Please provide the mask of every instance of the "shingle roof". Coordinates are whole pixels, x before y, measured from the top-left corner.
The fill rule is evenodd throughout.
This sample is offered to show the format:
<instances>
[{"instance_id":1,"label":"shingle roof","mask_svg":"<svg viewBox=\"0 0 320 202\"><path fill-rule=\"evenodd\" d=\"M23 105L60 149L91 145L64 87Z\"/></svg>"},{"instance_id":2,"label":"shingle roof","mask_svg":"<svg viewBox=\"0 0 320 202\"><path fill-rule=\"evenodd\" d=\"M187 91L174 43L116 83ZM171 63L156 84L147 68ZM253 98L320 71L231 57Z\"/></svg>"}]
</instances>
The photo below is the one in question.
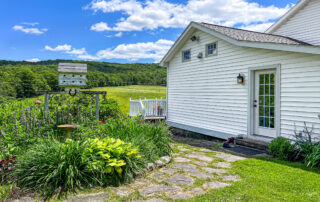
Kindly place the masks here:
<instances>
[{"instance_id":1,"label":"shingle roof","mask_svg":"<svg viewBox=\"0 0 320 202\"><path fill-rule=\"evenodd\" d=\"M201 22L201 23L198 22L196 23L212 30L229 37L236 40L241 41L259 42L266 43L286 44L289 45L308 45L313 46L309 44L292 38L283 36L264 33L233 28L217 25L206 23Z\"/></svg>"}]
</instances>

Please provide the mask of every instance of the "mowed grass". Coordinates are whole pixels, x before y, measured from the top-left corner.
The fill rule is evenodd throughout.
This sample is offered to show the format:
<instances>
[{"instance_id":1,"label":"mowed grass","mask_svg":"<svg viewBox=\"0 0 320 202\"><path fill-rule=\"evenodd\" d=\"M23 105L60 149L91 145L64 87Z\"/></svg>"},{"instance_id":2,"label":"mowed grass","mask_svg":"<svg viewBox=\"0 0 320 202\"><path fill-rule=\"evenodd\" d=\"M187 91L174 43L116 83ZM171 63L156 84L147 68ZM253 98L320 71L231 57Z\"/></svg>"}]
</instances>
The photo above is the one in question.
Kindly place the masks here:
<instances>
[{"instance_id":1,"label":"mowed grass","mask_svg":"<svg viewBox=\"0 0 320 202\"><path fill-rule=\"evenodd\" d=\"M166 87L164 86L149 86L133 85L135 86L131 86L109 87L104 87L91 89L91 90L98 91L107 91L107 97L115 99L118 103L121 109L124 113L128 115L129 113L129 100L130 98L134 100L147 98L148 99L153 99L157 98L159 99L162 97L164 100L166 97Z\"/></svg>"},{"instance_id":2,"label":"mowed grass","mask_svg":"<svg viewBox=\"0 0 320 202\"><path fill-rule=\"evenodd\" d=\"M237 182L234 182L232 186L219 189L214 189L203 195L194 198L188 201L259 201L320 201L320 170L307 168L302 163L292 163L274 159L258 158L252 158L244 161L240 161L233 163L232 172L240 176L241 180Z\"/></svg>"}]
</instances>

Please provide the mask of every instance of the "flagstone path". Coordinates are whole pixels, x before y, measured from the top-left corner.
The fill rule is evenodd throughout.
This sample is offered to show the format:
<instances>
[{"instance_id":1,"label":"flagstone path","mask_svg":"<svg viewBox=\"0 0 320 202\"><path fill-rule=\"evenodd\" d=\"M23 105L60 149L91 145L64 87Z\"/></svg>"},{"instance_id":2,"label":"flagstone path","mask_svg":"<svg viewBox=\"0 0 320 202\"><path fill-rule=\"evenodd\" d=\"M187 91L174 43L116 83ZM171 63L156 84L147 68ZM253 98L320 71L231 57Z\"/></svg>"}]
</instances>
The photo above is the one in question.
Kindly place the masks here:
<instances>
[{"instance_id":1,"label":"flagstone path","mask_svg":"<svg viewBox=\"0 0 320 202\"><path fill-rule=\"evenodd\" d=\"M221 152L216 152L208 149L178 144L173 144L173 156L170 163L161 168L155 168L158 166L149 165L148 167L154 170L146 174L146 176L135 180L133 183L114 188L110 190L107 197L104 191L91 196L89 201L86 195L72 197L66 201L88 201L94 202L103 201L101 196L105 196L104 200L108 200L108 199L125 201L130 200L137 202L139 201L160 202L171 200L184 199L189 199L198 195L207 193L211 189L218 189L230 186L237 181L241 180L240 177L232 173L232 162L237 161L244 160L247 158ZM171 159L165 158L161 161L168 163ZM162 163L158 162L157 165Z\"/></svg>"}]
</instances>

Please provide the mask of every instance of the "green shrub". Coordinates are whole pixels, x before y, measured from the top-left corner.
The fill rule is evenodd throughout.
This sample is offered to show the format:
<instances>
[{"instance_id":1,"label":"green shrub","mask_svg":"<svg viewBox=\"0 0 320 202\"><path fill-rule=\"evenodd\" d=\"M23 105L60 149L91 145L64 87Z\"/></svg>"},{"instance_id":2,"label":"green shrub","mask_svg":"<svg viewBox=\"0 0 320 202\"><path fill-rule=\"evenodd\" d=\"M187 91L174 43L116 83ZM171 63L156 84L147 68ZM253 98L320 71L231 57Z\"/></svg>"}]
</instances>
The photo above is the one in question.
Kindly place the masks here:
<instances>
[{"instance_id":1,"label":"green shrub","mask_svg":"<svg viewBox=\"0 0 320 202\"><path fill-rule=\"evenodd\" d=\"M312 148L311 152L305 154L305 162L308 167L320 167L320 143L316 143L318 144L314 144Z\"/></svg>"},{"instance_id":2,"label":"green shrub","mask_svg":"<svg viewBox=\"0 0 320 202\"><path fill-rule=\"evenodd\" d=\"M143 157L142 159L145 164L149 162L154 162L162 156L170 155L172 150L170 146L171 140L171 133L168 128L164 123L154 124L150 123L146 123L138 119L124 118L115 119L113 118L109 118L104 123L91 128L80 128L81 132L78 137L83 139L90 138L98 138L109 137L118 138L125 142L129 142L135 146L139 146L140 153Z\"/></svg>"},{"instance_id":3,"label":"green shrub","mask_svg":"<svg viewBox=\"0 0 320 202\"><path fill-rule=\"evenodd\" d=\"M24 189L38 191L47 199L56 194L61 195L68 192L74 192L81 187L96 183L97 179L92 175L92 171L87 169L88 163L87 159L82 158L82 155L85 151L85 146L78 141L73 141L65 143L61 143L57 141L50 141L42 145L37 145L32 148L22 157L18 161L17 167L13 174L16 179L17 186Z\"/></svg>"},{"instance_id":4,"label":"green shrub","mask_svg":"<svg viewBox=\"0 0 320 202\"><path fill-rule=\"evenodd\" d=\"M276 157L283 160L289 160L290 156L294 150L294 146L292 145L288 139L281 137L279 137L275 139L271 141L271 142L269 145L269 150L272 156Z\"/></svg>"},{"instance_id":5,"label":"green shrub","mask_svg":"<svg viewBox=\"0 0 320 202\"><path fill-rule=\"evenodd\" d=\"M137 171L142 168L138 160L142 157L138 154L139 152L139 148L134 146L130 143L126 143L118 139L107 137L100 140L96 138L97 139L89 139L85 142L86 148L85 152L83 157L89 160L88 169L102 174L101 179L102 185L113 184L117 185L121 182L132 180L132 173ZM139 166L132 167L131 161L136 163L134 164Z\"/></svg>"},{"instance_id":6,"label":"green shrub","mask_svg":"<svg viewBox=\"0 0 320 202\"><path fill-rule=\"evenodd\" d=\"M89 139L83 142L67 139L65 144L57 141L50 141L45 144L33 147L20 159L16 169L13 173L13 176L16 180L16 184L20 188L39 192L46 200L57 194L59 198L69 192L75 192L79 189L92 186L103 186L111 184L118 185L122 182L132 179L133 173L142 168L140 161L139 150L130 143L126 143L118 139L107 137L103 139Z\"/></svg>"}]
</instances>

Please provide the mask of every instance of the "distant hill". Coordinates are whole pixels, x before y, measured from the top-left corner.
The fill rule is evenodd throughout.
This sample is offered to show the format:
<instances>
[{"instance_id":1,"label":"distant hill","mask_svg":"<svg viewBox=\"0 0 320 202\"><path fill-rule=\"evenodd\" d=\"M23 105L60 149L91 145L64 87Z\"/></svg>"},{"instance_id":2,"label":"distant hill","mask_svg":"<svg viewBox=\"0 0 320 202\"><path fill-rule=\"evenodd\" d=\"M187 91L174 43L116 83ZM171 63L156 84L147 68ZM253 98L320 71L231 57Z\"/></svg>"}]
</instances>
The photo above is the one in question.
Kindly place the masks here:
<instances>
[{"instance_id":1,"label":"distant hill","mask_svg":"<svg viewBox=\"0 0 320 202\"><path fill-rule=\"evenodd\" d=\"M86 63L88 66L88 77L87 88L111 86L138 85L166 85L166 68L161 67L157 64L151 63L138 63L124 64L104 62L83 61L69 60L51 60L35 62L19 61L14 61L0 60L0 103L8 99L30 97L35 96L35 90L51 90L55 91L60 90L58 84L58 74L57 70L59 62L72 63Z\"/></svg>"}]
</instances>

